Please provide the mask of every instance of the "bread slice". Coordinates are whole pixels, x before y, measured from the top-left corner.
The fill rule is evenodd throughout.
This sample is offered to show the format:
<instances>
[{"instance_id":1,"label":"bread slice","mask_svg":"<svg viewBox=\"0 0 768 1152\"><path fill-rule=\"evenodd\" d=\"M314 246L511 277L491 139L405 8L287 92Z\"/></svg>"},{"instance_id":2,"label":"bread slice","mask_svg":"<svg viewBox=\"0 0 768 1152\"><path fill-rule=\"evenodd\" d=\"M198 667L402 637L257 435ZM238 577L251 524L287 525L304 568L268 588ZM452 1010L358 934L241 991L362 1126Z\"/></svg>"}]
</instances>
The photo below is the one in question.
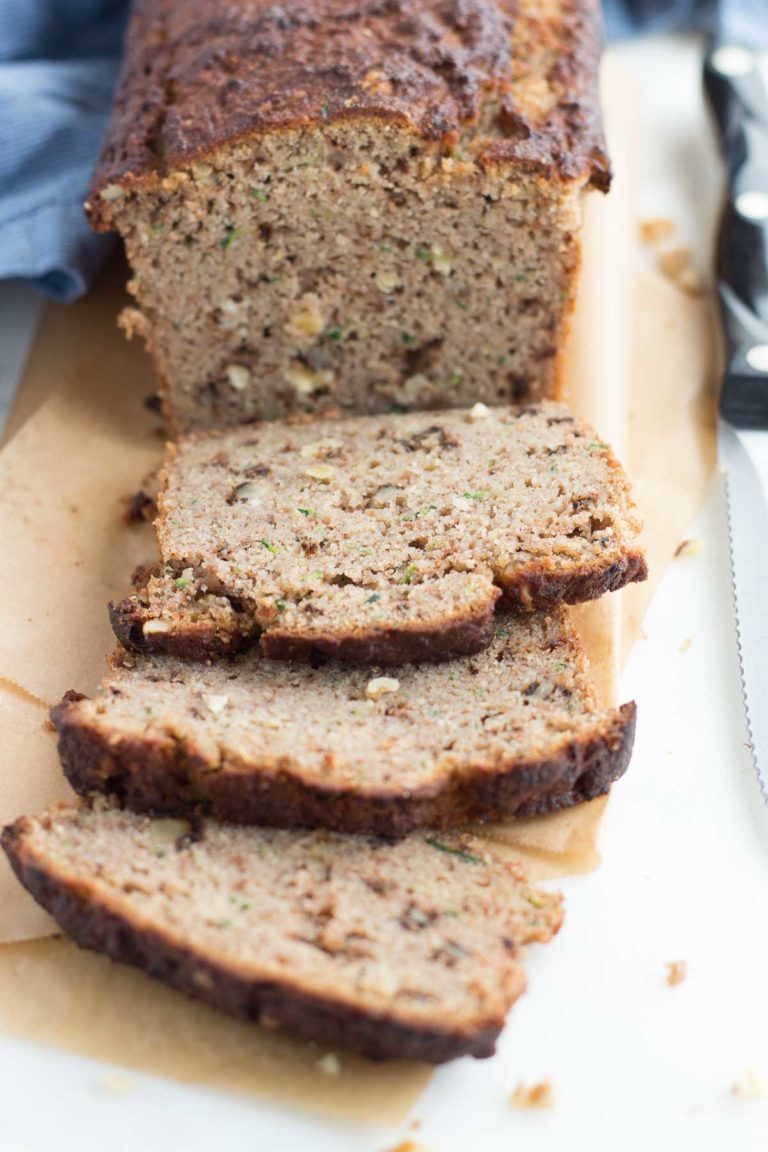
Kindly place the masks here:
<instances>
[{"instance_id":1,"label":"bread slice","mask_svg":"<svg viewBox=\"0 0 768 1152\"><path fill-rule=\"evenodd\" d=\"M249 0L137 0L133 6L122 77L88 205L95 226L120 230L134 275L128 285L136 304L123 314L124 328L145 338L159 371L166 414L176 432L333 408L362 412L513 401L554 394L578 278L583 200L588 187L607 188L611 177L603 145L598 94L599 0L395 0L305 0L301 5Z\"/></svg>"},{"instance_id":2,"label":"bread slice","mask_svg":"<svg viewBox=\"0 0 768 1152\"><path fill-rule=\"evenodd\" d=\"M66 699L53 713L64 771L78 793L115 792L131 809L164 813L204 813L235 822L326 827L342 831L402 835L416 828L449 826L472 820L537 814L564 808L603 793L628 765L634 735L635 705L616 710L597 706L577 639L563 609L552 615L501 616L492 647L477 656L443 663L397 668L397 677L380 675L382 670L330 663L320 667L267 660L252 652L209 664L156 656L118 655L97 697Z\"/></svg>"},{"instance_id":3,"label":"bread slice","mask_svg":"<svg viewBox=\"0 0 768 1152\"><path fill-rule=\"evenodd\" d=\"M387 664L448 657L482 649L492 639L494 608L500 595L516 610L549 609L557 603L587 600L647 575L628 483L609 447L561 404L537 405L295 423L275 423L186 438L169 450L157 526L163 568L143 592L111 608L118 639L130 648L191 656L218 655L259 640L264 653L275 658L306 657L318 652L342 659Z\"/></svg>"},{"instance_id":4,"label":"bread slice","mask_svg":"<svg viewBox=\"0 0 768 1152\"><path fill-rule=\"evenodd\" d=\"M344 1044L374 1057L401 1057L438 1063L465 1054L490 1056L508 1010L526 986L517 950L531 941L548 941L561 925L561 898L530 887L509 857L467 836L418 836L392 844L381 840L169 820L152 821L98 802L92 808L59 806L36 818L23 818L4 830L1 842L20 881L77 944L144 969L149 975L237 1016L304 1035L328 1045Z\"/></svg>"}]
</instances>

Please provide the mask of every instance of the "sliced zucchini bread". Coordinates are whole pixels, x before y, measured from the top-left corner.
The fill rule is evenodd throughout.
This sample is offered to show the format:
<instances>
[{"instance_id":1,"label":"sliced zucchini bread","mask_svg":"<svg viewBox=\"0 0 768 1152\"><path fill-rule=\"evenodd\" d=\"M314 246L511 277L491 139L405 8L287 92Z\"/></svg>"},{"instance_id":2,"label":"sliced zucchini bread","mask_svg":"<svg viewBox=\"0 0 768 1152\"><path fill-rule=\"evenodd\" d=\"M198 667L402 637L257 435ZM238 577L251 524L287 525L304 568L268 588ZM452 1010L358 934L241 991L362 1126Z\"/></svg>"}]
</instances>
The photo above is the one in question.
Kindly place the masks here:
<instances>
[{"instance_id":1,"label":"sliced zucchini bread","mask_svg":"<svg viewBox=\"0 0 768 1152\"><path fill-rule=\"evenodd\" d=\"M416 828L458 825L465 821L535 814L560 809L604 793L628 765L634 735L635 705L610 710L597 705L579 644L564 608L552 614L500 615L493 645L478 655L435 664L398 667L396 677L379 670L328 662L323 665L270 661L253 651L211 663L119 653L100 691L92 700L72 695L53 711L66 776L80 794L103 791L119 796L130 808L158 813L203 813L234 822L288 826L320 826L337 830L402 835Z\"/></svg>"},{"instance_id":2,"label":"sliced zucchini bread","mask_svg":"<svg viewBox=\"0 0 768 1152\"><path fill-rule=\"evenodd\" d=\"M647 575L638 538L639 526L625 476L610 448L559 403L535 405L323 421L263 424L185 438L169 449L157 526L162 566L138 594L110 608L116 635L129 648L193 657L217 656L258 641L268 657L305 658L319 652L345 660L386 664L449 657L481 650L492 640L497 599L518 610L551 609L556 603L585 601Z\"/></svg>"},{"instance_id":3,"label":"sliced zucchini bread","mask_svg":"<svg viewBox=\"0 0 768 1152\"><path fill-rule=\"evenodd\" d=\"M465 1054L490 1056L508 1010L526 986L518 949L531 941L548 941L561 925L560 897L529 887L515 862L465 835L417 836L394 843L368 838L151 819L120 811L102 800L91 807L57 807L37 818L23 818L4 830L1 842L21 882L77 944L146 970L149 975L235 1015L314 1038L325 1046L343 1044L374 1057L401 1057L438 1063Z\"/></svg>"}]
</instances>

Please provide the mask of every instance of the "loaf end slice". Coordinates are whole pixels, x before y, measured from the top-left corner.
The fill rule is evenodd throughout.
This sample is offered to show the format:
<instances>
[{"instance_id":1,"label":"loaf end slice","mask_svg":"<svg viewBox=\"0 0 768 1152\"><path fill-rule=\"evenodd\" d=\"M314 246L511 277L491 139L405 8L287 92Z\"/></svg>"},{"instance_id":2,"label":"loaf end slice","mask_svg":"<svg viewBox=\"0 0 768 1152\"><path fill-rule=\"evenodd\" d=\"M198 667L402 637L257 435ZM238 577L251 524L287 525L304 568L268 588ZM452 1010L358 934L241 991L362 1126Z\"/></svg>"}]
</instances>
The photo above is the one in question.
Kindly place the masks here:
<instances>
[{"instance_id":1,"label":"loaf end slice","mask_svg":"<svg viewBox=\"0 0 768 1152\"><path fill-rule=\"evenodd\" d=\"M340 831L403 835L416 828L457 826L469 820L500 819L561 809L604 793L628 766L634 735L635 705L605 709L596 701L580 645L564 609L549 616L501 614L492 646L474 657L392 670L327 662L320 665L271 661L254 651L211 663L119 653L95 698L69 697L54 710L61 760L70 783L81 795L96 791L116 794L133 810L167 813L203 813L234 822L332 828Z\"/></svg>"},{"instance_id":2,"label":"loaf end slice","mask_svg":"<svg viewBox=\"0 0 768 1152\"><path fill-rule=\"evenodd\" d=\"M608 445L562 405L547 403L533 406L257 425L229 432L187 437L169 451L156 523L162 566L143 591L110 609L119 640L132 649L196 657L220 655L258 642L270 658L306 658L318 654L345 660L394 665L412 660L444 659L480 650L491 641L496 601L523 612L585 601L646 577L646 562L638 540L640 527L626 477Z\"/></svg>"},{"instance_id":3,"label":"loaf end slice","mask_svg":"<svg viewBox=\"0 0 768 1152\"><path fill-rule=\"evenodd\" d=\"M587 188L608 186L597 89L600 36L599 0L486 0L341 3L315 0L301 7L231 0L224 11L217 1L144 0L133 5L121 82L87 207L96 226L120 230L133 273L129 286L136 304L124 314L124 328L145 338L161 377L166 416L176 432L300 413L357 412L531 399L556 392L579 267L582 202Z\"/></svg>"},{"instance_id":4,"label":"loaf end slice","mask_svg":"<svg viewBox=\"0 0 768 1152\"><path fill-rule=\"evenodd\" d=\"M509 1009L526 986L517 951L529 941L548 941L561 925L561 898L530 887L515 862L467 836L415 837L397 843L319 833L236 828L207 821L193 825L177 820L150 821L100 801L92 806L55 808L38 817L21 819L4 830L1 843L20 881L78 945L143 969L147 974L231 1014L332 1045L342 1044L375 1058L395 1057L439 1063L463 1055L490 1056Z\"/></svg>"}]
</instances>

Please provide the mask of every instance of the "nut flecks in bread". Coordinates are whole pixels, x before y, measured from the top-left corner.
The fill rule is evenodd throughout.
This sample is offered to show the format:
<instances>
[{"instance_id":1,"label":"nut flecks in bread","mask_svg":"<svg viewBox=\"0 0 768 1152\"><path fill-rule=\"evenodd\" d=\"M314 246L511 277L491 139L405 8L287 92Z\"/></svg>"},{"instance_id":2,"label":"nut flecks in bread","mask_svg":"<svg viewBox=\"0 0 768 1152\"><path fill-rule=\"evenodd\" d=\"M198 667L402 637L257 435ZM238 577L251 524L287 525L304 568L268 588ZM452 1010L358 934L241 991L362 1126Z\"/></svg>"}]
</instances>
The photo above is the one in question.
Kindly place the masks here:
<instances>
[{"instance_id":1,"label":"nut flecks in bread","mask_svg":"<svg viewBox=\"0 0 768 1152\"><path fill-rule=\"evenodd\" d=\"M111 791L136 810L209 815L235 822L326 827L341 831L401 835L420 827L456 826L473 820L537 814L564 808L605 792L628 765L634 733L634 706L603 708L596 701L574 630L562 609L549 616L500 614L492 647L478 655L442 663L400 666L396 678L369 667L362 668L331 662L316 666L266 660L255 652L210 663L121 653L94 699L67 699L54 712L60 753L67 777L78 792Z\"/></svg>"},{"instance_id":2,"label":"nut flecks in bread","mask_svg":"<svg viewBox=\"0 0 768 1152\"><path fill-rule=\"evenodd\" d=\"M146 0L134 6L124 70L89 204L95 224L120 230L135 274L130 286L138 305L125 313L125 327L144 336L158 366L167 418L177 432L284 415L291 412L378 411L525 400L555 394L580 260L581 203L587 186L608 187L609 173L602 142L597 85L600 32L597 0L470 0L462 3L313 0L287 6L240 0L224 9L214 0Z\"/></svg>"},{"instance_id":3,"label":"nut flecks in bread","mask_svg":"<svg viewBox=\"0 0 768 1152\"><path fill-rule=\"evenodd\" d=\"M197 657L215 656L259 641L264 652L275 658L307 657L319 652L342 659L381 664L450 657L480 650L491 641L496 600L525 611L584 601L646 576L645 561L637 540L639 527L625 477L609 447L560 404L496 408L480 421L464 410L327 421L274 423L184 438L172 448L165 470L157 529L162 567L144 591L111 609L118 638L131 648Z\"/></svg>"},{"instance_id":4,"label":"nut flecks in bread","mask_svg":"<svg viewBox=\"0 0 768 1152\"><path fill-rule=\"evenodd\" d=\"M24 818L4 830L2 844L20 880L78 944L144 969L148 974L230 1013L332 1044L346 1044L374 1057L401 1057L438 1063L465 1054L489 1056L509 1008L526 986L517 951L530 941L548 941L561 925L560 897L529 887L519 868L503 853L466 836L416 837L393 844L376 839L198 823L194 828L125 813L100 800L91 807L60 807L35 818Z\"/></svg>"}]
</instances>

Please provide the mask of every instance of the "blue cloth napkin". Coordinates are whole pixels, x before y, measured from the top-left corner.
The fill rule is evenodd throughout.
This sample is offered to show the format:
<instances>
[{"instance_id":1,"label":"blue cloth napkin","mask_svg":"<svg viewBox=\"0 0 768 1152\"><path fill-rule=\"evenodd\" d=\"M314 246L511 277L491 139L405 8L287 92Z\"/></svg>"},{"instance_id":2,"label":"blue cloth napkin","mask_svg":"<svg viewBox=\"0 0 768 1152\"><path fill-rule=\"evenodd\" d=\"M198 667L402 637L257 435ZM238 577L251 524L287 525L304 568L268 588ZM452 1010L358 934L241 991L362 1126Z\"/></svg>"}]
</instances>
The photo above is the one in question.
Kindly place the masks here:
<instances>
[{"instance_id":1,"label":"blue cloth napkin","mask_svg":"<svg viewBox=\"0 0 768 1152\"><path fill-rule=\"evenodd\" d=\"M91 232L81 207L108 116L128 7L127 0L0 0L0 278L21 277L32 282L45 295L68 302L86 292L115 241ZM603 0L609 37L625 37L645 29L659 31L688 26L712 26L715 0ZM768 43L768 0L738 0L746 39Z\"/></svg>"},{"instance_id":2,"label":"blue cloth napkin","mask_svg":"<svg viewBox=\"0 0 768 1152\"><path fill-rule=\"evenodd\" d=\"M66 302L84 294L115 242L112 237L95 235L89 228L82 206L95 157L105 128L118 67L127 6L124 0L0 0L0 278L21 277L32 282L46 295Z\"/></svg>"},{"instance_id":3,"label":"blue cloth napkin","mask_svg":"<svg viewBox=\"0 0 768 1152\"><path fill-rule=\"evenodd\" d=\"M609 39L630 37L642 32L666 32L684 28L697 28L711 32L719 31L737 41L759 47L768 47L768 3L764 0L602 0L607 35Z\"/></svg>"}]
</instances>

